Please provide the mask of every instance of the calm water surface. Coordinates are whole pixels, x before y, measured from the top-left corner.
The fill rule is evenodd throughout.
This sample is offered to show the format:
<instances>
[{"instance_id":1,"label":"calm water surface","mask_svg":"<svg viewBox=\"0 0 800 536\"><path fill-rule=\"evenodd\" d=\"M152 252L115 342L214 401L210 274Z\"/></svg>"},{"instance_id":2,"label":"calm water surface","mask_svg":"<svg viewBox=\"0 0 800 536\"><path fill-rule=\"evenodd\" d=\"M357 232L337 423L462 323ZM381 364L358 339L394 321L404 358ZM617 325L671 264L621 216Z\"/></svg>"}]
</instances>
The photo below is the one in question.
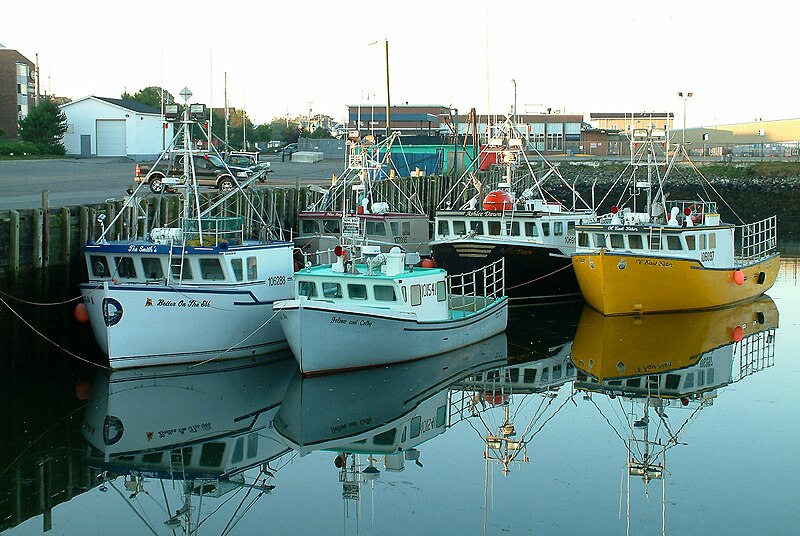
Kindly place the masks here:
<instances>
[{"instance_id":1,"label":"calm water surface","mask_svg":"<svg viewBox=\"0 0 800 536\"><path fill-rule=\"evenodd\" d=\"M72 304L43 307L13 301L8 294L34 301L56 301L76 296L75 273L35 284L24 280L4 286L3 300L23 318L17 317L1 302L3 389L0 530L4 535L181 534L188 528L200 534L580 534L796 534L800 521L797 446L800 442L800 365L795 351L800 345L800 295L798 258L785 258L779 279L766 300L718 312L607 320L578 304L512 310L508 333L466 350L397 367L308 379L300 378L292 358L220 363L205 367L110 373L78 357L102 364L87 327L72 320Z\"/></svg>"}]
</instances>

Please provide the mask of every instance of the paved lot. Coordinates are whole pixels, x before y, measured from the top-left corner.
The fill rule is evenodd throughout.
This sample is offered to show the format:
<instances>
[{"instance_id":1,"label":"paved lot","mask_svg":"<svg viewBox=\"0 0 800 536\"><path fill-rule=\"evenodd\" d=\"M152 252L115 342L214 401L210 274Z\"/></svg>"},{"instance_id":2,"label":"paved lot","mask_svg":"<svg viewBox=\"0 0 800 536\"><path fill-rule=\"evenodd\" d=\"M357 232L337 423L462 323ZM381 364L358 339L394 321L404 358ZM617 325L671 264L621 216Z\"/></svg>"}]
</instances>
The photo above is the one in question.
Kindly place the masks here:
<instances>
[{"instance_id":1,"label":"paved lot","mask_svg":"<svg viewBox=\"0 0 800 536\"><path fill-rule=\"evenodd\" d=\"M86 159L28 160L0 160L0 210L32 208L41 206L41 190L50 190L50 207L70 206L101 202L111 198L120 199L127 188L134 184L135 161L125 158L94 158ZM268 177L268 184L281 185L329 184L332 174L344 171L344 162L327 160L313 164L281 162L280 157L269 157L273 171Z\"/></svg>"}]
</instances>

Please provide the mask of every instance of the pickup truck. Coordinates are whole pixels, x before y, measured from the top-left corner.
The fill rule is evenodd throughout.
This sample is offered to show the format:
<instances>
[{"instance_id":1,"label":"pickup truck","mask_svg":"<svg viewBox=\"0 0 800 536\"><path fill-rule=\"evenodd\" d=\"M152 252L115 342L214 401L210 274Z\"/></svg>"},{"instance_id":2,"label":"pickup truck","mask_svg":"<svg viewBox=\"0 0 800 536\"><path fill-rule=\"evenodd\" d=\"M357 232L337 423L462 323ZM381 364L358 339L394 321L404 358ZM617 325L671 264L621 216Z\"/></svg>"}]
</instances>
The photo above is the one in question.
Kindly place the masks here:
<instances>
[{"instance_id":1,"label":"pickup truck","mask_svg":"<svg viewBox=\"0 0 800 536\"><path fill-rule=\"evenodd\" d=\"M231 192L236 186L236 182L245 182L248 178L250 173L247 168L227 165L217 156L208 154L193 154L195 174L198 185L214 187L223 192ZM153 193L161 193L164 188L164 179L168 177L174 177L184 182L184 154L173 154L169 159L162 159L154 168L154 162L137 164L134 178L136 182L147 182Z\"/></svg>"}]
</instances>

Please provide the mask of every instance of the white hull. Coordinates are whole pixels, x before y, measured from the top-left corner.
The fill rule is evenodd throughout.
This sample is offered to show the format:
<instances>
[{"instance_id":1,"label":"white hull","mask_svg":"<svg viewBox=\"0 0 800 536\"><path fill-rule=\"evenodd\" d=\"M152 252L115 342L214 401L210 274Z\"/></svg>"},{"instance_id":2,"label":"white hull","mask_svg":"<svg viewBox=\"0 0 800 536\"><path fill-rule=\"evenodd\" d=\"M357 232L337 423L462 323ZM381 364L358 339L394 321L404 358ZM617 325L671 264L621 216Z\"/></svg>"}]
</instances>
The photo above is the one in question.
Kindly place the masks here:
<instances>
[{"instance_id":1,"label":"white hull","mask_svg":"<svg viewBox=\"0 0 800 536\"><path fill-rule=\"evenodd\" d=\"M303 299L277 302L275 308L287 337L288 343L299 364L302 374L309 374L384 365L431 356L464 347L503 332L507 326L508 300L504 298L481 311L465 318L441 321L420 322L410 313L382 310L371 307L354 307L350 304L342 305Z\"/></svg>"},{"instance_id":2,"label":"white hull","mask_svg":"<svg viewBox=\"0 0 800 536\"><path fill-rule=\"evenodd\" d=\"M91 283L82 285L81 290L95 337L102 350L108 355L111 368L119 369L143 366L194 363L209 360L233 359L281 350L288 347L278 319L273 316L273 301L257 298L251 285L234 288L200 288L183 286L169 287L161 285L116 285L105 282L97 285ZM275 296L272 300L285 297L285 292ZM122 314L115 318L114 313L121 308Z\"/></svg>"}]
</instances>

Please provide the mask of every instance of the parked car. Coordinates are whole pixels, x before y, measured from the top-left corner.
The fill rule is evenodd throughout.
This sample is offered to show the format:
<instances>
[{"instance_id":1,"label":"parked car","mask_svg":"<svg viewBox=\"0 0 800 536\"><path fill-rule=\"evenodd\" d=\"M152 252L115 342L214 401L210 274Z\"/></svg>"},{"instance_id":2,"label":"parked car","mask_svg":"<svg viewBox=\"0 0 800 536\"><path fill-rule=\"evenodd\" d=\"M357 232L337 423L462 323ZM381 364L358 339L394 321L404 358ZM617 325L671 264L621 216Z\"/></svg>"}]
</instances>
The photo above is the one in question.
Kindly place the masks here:
<instances>
[{"instance_id":1,"label":"parked car","mask_svg":"<svg viewBox=\"0 0 800 536\"><path fill-rule=\"evenodd\" d=\"M284 156L289 156L298 150L298 143L291 143L278 150L278 153Z\"/></svg>"},{"instance_id":2,"label":"parked car","mask_svg":"<svg viewBox=\"0 0 800 536\"><path fill-rule=\"evenodd\" d=\"M217 155L201 154L193 155L195 175L199 185L217 188L225 193L233 190L237 182L247 180L249 173L248 168L226 165ZM156 166L154 162L136 164L135 182L147 182L153 193L161 193L164 188L164 179L168 177L182 179L184 175L184 154L176 154L167 159L162 159Z\"/></svg>"}]
</instances>

